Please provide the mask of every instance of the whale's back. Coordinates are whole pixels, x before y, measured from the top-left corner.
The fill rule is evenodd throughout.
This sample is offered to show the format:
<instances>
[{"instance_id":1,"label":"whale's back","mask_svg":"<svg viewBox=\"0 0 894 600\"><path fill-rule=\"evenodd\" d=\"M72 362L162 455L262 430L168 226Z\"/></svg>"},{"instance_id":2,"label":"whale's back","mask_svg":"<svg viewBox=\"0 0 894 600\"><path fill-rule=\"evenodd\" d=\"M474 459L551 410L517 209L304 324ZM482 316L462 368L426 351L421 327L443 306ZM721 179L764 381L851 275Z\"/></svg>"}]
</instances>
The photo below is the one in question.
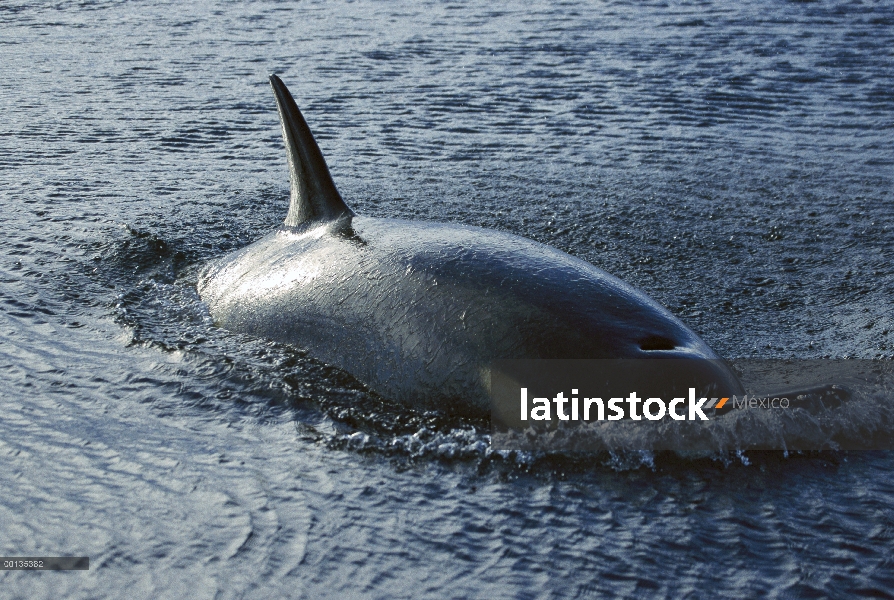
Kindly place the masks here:
<instances>
[{"instance_id":1,"label":"whale's back","mask_svg":"<svg viewBox=\"0 0 894 600\"><path fill-rule=\"evenodd\" d=\"M300 346L319 359L344 368L383 395L415 405L438 406L455 401L485 407L489 364L504 358L603 358L636 357L654 349L715 358L709 348L658 303L596 267L542 244L510 234L463 225L355 217L348 224L283 229L220 260L202 275L199 290L217 322L225 328Z\"/></svg>"}]
</instances>

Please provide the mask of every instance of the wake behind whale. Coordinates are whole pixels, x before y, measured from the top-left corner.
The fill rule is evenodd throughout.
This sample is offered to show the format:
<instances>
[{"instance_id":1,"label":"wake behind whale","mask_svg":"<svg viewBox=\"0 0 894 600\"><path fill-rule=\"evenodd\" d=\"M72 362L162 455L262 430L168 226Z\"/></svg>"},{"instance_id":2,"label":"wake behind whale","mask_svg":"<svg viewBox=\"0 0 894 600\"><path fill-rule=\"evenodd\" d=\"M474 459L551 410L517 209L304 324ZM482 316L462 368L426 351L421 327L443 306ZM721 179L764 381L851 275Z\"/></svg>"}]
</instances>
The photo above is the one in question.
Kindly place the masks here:
<instances>
[{"instance_id":1,"label":"wake behind whale","mask_svg":"<svg viewBox=\"0 0 894 600\"><path fill-rule=\"evenodd\" d=\"M211 264L201 273L198 290L217 323L225 328L303 347L315 358L343 368L379 394L412 406L479 415L488 411L491 367L499 359L630 358L709 359L689 361L724 394L742 394L742 385L706 343L658 303L631 286L588 263L531 240L506 233L463 225L355 216L338 193L322 155L293 98L278 76L269 77L276 97L290 169L291 203L283 226L262 239Z\"/></svg>"}]
</instances>

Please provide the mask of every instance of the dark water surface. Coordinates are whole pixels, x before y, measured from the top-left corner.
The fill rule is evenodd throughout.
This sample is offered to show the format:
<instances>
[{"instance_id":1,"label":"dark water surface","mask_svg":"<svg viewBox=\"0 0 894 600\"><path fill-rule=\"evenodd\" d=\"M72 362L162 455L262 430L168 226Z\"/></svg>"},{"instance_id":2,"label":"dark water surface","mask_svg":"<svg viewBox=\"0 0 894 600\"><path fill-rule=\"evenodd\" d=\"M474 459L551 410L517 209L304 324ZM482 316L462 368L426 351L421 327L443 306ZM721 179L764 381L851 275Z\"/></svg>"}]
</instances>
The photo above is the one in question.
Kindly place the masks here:
<instances>
[{"instance_id":1,"label":"dark water surface","mask_svg":"<svg viewBox=\"0 0 894 600\"><path fill-rule=\"evenodd\" d=\"M12 598L295 598L796 597L894 596L894 467L891 453L720 455L695 460L620 453L594 463L494 454L481 423L466 423L389 407L349 376L286 347L216 330L195 291L196 272L206 261L258 238L284 219L289 189L285 158L267 73L280 73L306 114L345 199L359 214L454 221L522 234L583 258L647 291L727 357L892 358L894 351L894 8L890 2L299 3L295 2L11 2L0 3L0 193L4 230L0 254L0 555L88 555L89 572L0 572L0 596Z\"/></svg>"}]
</instances>

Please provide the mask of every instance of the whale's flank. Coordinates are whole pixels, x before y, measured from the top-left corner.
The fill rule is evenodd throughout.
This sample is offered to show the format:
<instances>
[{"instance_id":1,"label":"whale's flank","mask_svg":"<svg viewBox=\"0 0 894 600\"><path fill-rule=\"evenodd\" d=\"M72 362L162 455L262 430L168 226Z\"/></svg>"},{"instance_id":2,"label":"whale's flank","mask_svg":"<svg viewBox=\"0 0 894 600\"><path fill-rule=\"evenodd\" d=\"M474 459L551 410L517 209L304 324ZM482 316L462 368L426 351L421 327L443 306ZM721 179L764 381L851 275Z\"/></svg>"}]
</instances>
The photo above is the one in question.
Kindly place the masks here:
<instances>
[{"instance_id":1,"label":"whale's flank","mask_svg":"<svg viewBox=\"0 0 894 600\"><path fill-rule=\"evenodd\" d=\"M287 227L295 227L307 222L333 221L343 216L353 216L353 213L344 202L336 188L324 158L307 124L288 89L276 75L270 75L269 79L276 99L290 171L291 197L289 209L285 222Z\"/></svg>"}]
</instances>

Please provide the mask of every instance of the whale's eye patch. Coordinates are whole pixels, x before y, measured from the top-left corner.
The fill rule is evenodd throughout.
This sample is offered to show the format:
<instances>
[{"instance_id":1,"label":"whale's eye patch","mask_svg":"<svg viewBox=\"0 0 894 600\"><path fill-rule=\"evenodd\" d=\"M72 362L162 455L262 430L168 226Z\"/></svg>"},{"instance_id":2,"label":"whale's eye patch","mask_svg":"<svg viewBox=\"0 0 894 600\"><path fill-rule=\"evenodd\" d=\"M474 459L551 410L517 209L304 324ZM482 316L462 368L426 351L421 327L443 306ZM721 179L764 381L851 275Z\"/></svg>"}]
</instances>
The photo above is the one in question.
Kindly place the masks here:
<instances>
[{"instance_id":1,"label":"whale's eye patch","mask_svg":"<svg viewBox=\"0 0 894 600\"><path fill-rule=\"evenodd\" d=\"M676 346L672 340L658 335L652 335L640 341L640 348L645 351L660 350L673 350Z\"/></svg>"}]
</instances>

